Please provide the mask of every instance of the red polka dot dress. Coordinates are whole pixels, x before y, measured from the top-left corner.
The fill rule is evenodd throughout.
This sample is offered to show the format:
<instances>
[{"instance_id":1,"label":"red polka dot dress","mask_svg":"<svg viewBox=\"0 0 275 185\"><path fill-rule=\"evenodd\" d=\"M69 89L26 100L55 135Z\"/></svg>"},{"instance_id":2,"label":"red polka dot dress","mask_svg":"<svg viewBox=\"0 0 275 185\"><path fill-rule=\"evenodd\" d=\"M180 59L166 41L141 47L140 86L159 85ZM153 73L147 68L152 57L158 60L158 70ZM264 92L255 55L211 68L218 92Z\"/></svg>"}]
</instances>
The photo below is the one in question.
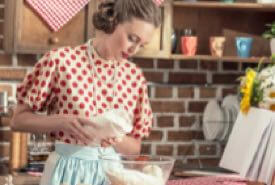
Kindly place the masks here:
<instances>
[{"instance_id":1,"label":"red polka dot dress","mask_svg":"<svg viewBox=\"0 0 275 185\"><path fill-rule=\"evenodd\" d=\"M123 109L129 113L133 118L133 129L131 133L135 138L141 138L149 135L152 124L152 113L147 92L147 84L142 72L136 65L126 60L120 62L101 59L93 49L92 41L88 42L75 48L66 47L53 50L44 55L35 65L33 71L26 76L24 80L17 88L17 99L19 104L26 104L30 106L33 111L46 111L50 114L73 114L77 116L89 118L103 113L108 110L113 109ZM84 144L76 140L74 136L61 130L50 133L57 140L73 144Z\"/></svg>"}]
</instances>

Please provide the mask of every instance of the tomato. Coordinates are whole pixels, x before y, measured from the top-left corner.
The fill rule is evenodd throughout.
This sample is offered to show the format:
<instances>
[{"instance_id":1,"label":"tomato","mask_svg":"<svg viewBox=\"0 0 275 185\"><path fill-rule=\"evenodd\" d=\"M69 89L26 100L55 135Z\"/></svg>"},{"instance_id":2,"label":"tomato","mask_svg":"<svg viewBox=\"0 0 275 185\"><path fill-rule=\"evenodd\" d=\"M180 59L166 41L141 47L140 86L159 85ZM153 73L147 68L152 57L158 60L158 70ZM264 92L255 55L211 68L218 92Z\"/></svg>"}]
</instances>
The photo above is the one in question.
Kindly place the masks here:
<instances>
[{"instance_id":1,"label":"tomato","mask_svg":"<svg viewBox=\"0 0 275 185\"><path fill-rule=\"evenodd\" d=\"M149 159L149 157L147 156L140 156L135 159L137 161L148 161Z\"/></svg>"}]
</instances>

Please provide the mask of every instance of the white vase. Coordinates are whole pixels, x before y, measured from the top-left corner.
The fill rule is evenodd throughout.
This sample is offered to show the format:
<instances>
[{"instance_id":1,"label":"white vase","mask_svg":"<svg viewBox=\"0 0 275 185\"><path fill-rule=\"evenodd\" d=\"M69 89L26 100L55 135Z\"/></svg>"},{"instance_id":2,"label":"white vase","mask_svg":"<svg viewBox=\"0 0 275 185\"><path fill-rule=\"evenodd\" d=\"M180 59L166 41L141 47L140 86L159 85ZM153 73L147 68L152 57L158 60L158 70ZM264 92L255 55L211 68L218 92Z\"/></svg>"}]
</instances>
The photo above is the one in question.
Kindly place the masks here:
<instances>
[{"instance_id":1,"label":"white vase","mask_svg":"<svg viewBox=\"0 0 275 185\"><path fill-rule=\"evenodd\" d=\"M275 38L272 38L270 41L271 54L273 54L271 55L275 54Z\"/></svg>"}]
</instances>

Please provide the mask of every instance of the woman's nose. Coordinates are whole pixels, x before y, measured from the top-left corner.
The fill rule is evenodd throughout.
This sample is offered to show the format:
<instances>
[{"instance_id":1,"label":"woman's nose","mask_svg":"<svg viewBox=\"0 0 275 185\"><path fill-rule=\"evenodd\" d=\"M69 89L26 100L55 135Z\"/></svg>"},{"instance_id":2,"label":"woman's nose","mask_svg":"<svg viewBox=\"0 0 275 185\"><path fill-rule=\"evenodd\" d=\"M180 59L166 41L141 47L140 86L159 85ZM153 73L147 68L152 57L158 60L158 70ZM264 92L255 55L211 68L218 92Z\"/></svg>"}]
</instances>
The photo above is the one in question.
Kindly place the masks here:
<instances>
[{"instance_id":1,"label":"woman's nose","mask_svg":"<svg viewBox=\"0 0 275 185\"><path fill-rule=\"evenodd\" d=\"M128 53L132 55L136 53L137 52L139 47L137 46L139 45L135 45L128 48Z\"/></svg>"}]
</instances>

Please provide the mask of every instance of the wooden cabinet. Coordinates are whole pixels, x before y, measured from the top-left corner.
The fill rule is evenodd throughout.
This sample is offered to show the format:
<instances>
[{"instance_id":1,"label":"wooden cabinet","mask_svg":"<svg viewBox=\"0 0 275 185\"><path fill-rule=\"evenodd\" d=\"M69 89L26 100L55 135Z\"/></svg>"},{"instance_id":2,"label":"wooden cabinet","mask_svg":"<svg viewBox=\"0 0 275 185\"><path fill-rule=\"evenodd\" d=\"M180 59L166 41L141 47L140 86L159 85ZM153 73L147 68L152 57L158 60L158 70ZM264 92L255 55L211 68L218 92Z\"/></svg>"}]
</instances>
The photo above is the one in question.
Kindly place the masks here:
<instances>
[{"instance_id":1,"label":"wooden cabinet","mask_svg":"<svg viewBox=\"0 0 275 185\"><path fill-rule=\"evenodd\" d=\"M4 44L5 51L9 53L22 53L35 54L42 53L50 49L66 45L77 45L86 41L92 36L94 31L92 21L92 13L96 10L99 0L93 0L57 32L52 32L46 23L22 0L5 0L5 21ZM171 49L170 38L172 25L171 9L172 11L170 0L166 0L166 2L161 6L163 23L154 36L151 43L149 44L136 55L139 57L168 57L170 54L170 47Z\"/></svg>"},{"instance_id":2,"label":"wooden cabinet","mask_svg":"<svg viewBox=\"0 0 275 185\"><path fill-rule=\"evenodd\" d=\"M65 25L57 32L52 32L44 21L22 0L5 0L5 19L4 42L4 48L6 52L11 53L23 53L36 54L45 52L51 48L55 48L60 46L69 45L77 45L86 41L92 34L92 24L91 17L92 19L92 14L95 8L95 3L96 2L92 1L75 16Z\"/></svg>"},{"instance_id":3,"label":"wooden cabinet","mask_svg":"<svg viewBox=\"0 0 275 185\"><path fill-rule=\"evenodd\" d=\"M265 29L265 24L275 20L275 4L242 3L238 2L229 4L216 1L205 1L189 2L182 0L166 0L161 7L163 21L161 26L156 32L150 43L135 56L138 57L161 58L168 58L184 60L194 59L234 61L254 62L258 62L260 57L270 55L269 41L263 39L261 36ZM24 3L24 0L5 0L5 19L4 48L7 53L24 53L35 54L42 53L54 47L58 47L66 45L77 45L84 42L93 36L94 31L92 23L92 15L96 8L99 0L93 0L57 32L52 32L46 24L35 14L33 10ZM172 30L182 30L186 28L190 28L195 29L198 37L198 48L197 55L193 57L186 57L180 53L180 34L177 38L177 53L171 53L171 42ZM237 57L234 40L236 36L250 36L254 38L253 48L251 53L253 57L244 59ZM224 53L224 57L219 58L210 56L209 41L210 36L226 36L226 41Z\"/></svg>"},{"instance_id":4,"label":"wooden cabinet","mask_svg":"<svg viewBox=\"0 0 275 185\"><path fill-rule=\"evenodd\" d=\"M197 55L193 57L186 57L180 54L180 43L178 43L178 48L177 52L172 54L170 58L181 59L185 59L189 60L191 58L195 59L236 61L237 62L241 61L248 62L259 62L259 58L263 56L270 56L270 50L269 41L262 38L262 33L264 32L266 23L270 23L275 20L275 4L268 4L246 3L237 2L233 3L224 3L217 1L205 1L189 2L181 0L174 0L173 5L173 28L176 30L182 30L186 28L191 28L196 30L196 35L198 38L198 46ZM235 45L235 36L248 36L253 37L253 42L251 54L252 57L244 59L237 57ZM224 57L219 58L210 56L209 39L212 36L224 36L226 39L224 53ZM178 42L180 38L180 35L178 35Z\"/></svg>"}]
</instances>

